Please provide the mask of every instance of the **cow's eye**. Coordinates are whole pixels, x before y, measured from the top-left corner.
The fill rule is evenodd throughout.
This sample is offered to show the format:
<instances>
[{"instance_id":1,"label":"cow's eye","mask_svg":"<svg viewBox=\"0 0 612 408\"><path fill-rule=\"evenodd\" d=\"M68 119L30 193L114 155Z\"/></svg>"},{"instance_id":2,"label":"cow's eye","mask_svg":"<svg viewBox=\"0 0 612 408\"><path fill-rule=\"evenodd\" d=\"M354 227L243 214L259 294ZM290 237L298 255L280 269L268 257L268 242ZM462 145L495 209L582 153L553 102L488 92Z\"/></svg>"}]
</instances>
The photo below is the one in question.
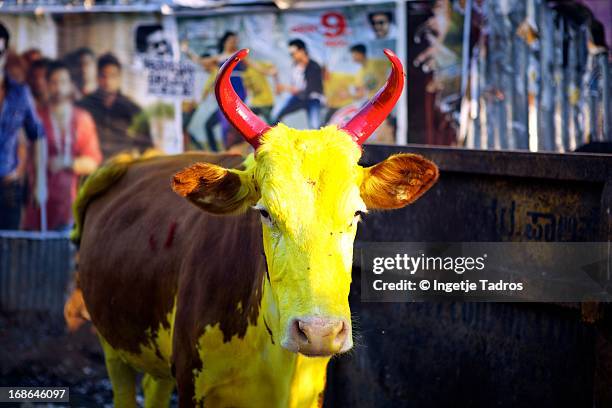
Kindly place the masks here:
<instances>
[{"instance_id":1,"label":"cow's eye","mask_svg":"<svg viewBox=\"0 0 612 408\"><path fill-rule=\"evenodd\" d=\"M272 218L270 214L267 210L267 209L260 205L257 205L252 208L256 210L260 213L260 214L262 222L271 227L273 224Z\"/></svg>"}]
</instances>

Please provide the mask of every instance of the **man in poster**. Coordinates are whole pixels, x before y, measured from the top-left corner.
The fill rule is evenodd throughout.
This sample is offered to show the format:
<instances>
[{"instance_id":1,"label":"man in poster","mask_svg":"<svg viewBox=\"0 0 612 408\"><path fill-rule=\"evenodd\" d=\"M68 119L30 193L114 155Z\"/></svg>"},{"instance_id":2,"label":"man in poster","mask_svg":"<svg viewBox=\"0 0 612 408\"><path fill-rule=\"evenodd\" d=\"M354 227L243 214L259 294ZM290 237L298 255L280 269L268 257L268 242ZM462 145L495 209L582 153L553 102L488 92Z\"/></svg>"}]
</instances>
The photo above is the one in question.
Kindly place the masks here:
<instances>
[{"instance_id":1,"label":"man in poster","mask_svg":"<svg viewBox=\"0 0 612 408\"><path fill-rule=\"evenodd\" d=\"M366 97L371 98L385 83L388 70L388 65L386 61L382 59L372 58L367 58L367 47L363 44L355 44L350 49L353 61L361 66L356 75L356 98L358 99Z\"/></svg>"},{"instance_id":2,"label":"man in poster","mask_svg":"<svg viewBox=\"0 0 612 408\"><path fill-rule=\"evenodd\" d=\"M88 112L74 106L73 97L74 89L68 66L60 62L51 62L48 67L47 77L49 96L48 103L38 111L47 137L47 151L48 163L47 168L48 198L46 203L48 229L53 230L68 230L72 223L72 203L76 197L79 177L90 174L98 167L102 160L95 124ZM39 205L31 199L25 210L24 228L30 230L38 230L41 226ZM29 166L32 174L34 166Z\"/></svg>"},{"instance_id":3,"label":"man in poster","mask_svg":"<svg viewBox=\"0 0 612 408\"><path fill-rule=\"evenodd\" d=\"M318 129L321 125L320 113L323 100L323 87L322 70L319 64L310 58L304 41L298 39L294 39L288 42L289 47L289 51L293 61L292 78L292 85L277 84L277 93L285 91L291 93L292 96L288 99L277 115L273 123L277 123L281 121L283 117L289 114L303 109L307 111L308 128L313 129Z\"/></svg>"},{"instance_id":4,"label":"man in poster","mask_svg":"<svg viewBox=\"0 0 612 408\"><path fill-rule=\"evenodd\" d=\"M393 22L393 12L386 10L382 10L378 11L375 11L368 14L368 19L371 30L369 37L368 46L371 50L375 50L382 51L382 49L387 48L393 49L395 45L395 40L397 37L395 24Z\"/></svg>"},{"instance_id":5,"label":"man in poster","mask_svg":"<svg viewBox=\"0 0 612 408\"><path fill-rule=\"evenodd\" d=\"M43 145L44 131L35 110L34 102L28 88L5 75L5 69L9 47L10 33L0 21L0 229L6 229L15 230L19 228L21 217L21 206L24 194L23 175L25 167L18 153L19 131L23 129L27 138L34 143L34 150L41 149ZM41 182L40 178L36 177L36 182Z\"/></svg>"},{"instance_id":6,"label":"man in poster","mask_svg":"<svg viewBox=\"0 0 612 408\"><path fill-rule=\"evenodd\" d=\"M151 25L141 25L136 28L136 48L138 52L142 56L154 59L159 58L163 59L172 58L173 53L172 48L162 26L158 24Z\"/></svg>"},{"instance_id":7,"label":"man in poster","mask_svg":"<svg viewBox=\"0 0 612 408\"><path fill-rule=\"evenodd\" d=\"M150 138L148 129L143 133L129 131L136 116L141 113L141 108L129 98L121 92L121 79L122 67L118 59L112 54L108 53L101 56L98 60L98 89L78 102L78 105L88 111L94 119L98 133L101 148L104 158L106 159L118 153L135 149L143 151L152 146L152 142Z\"/></svg>"},{"instance_id":8,"label":"man in poster","mask_svg":"<svg viewBox=\"0 0 612 408\"><path fill-rule=\"evenodd\" d=\"M391 37L395 35L394 31L393 20L393 16L392 12L388 11L377 11L369 14L368 17L375 38L380 39L385 39Z\"/></svg>"}]
</instances>

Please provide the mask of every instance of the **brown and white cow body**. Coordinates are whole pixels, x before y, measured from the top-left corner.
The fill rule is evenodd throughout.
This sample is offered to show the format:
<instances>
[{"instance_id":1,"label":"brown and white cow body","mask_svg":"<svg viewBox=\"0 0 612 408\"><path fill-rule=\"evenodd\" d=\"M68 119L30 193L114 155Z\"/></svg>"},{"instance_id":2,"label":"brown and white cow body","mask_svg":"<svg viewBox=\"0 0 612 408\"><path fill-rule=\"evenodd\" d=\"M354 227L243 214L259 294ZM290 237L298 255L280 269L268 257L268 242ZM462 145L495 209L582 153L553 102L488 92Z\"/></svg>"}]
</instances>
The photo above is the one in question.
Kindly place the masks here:
<instances>
[{"instance_id":1,"label":"brown and white cow body","mask_svg":"<svg viewBox=\"0 0 612 408\"><path fill-rule=\"evenodd\" d=\"M320 407L329 357L352 348L352 331L348 295L351 279L352 247L359 219L368 209L396 209L415 201L434 184L438 176L437 166L417 155L397 154L370 168L358 166L362 143L388 113L399 95L403 78L398 58L387 52L394 66L386 88L343 129L332 126L318 130L298 131L281 125L271 128L256 119L228 87L231 70L247 52L241 51L221 69L216 92L221 107L232 123L257 150L253 157L196 153L110 163L88 179L77 202L77 230L74 237L80 239L79 284L88 312L101 337L116 406L135 407L136 371L144 371L145 406L166 406L176 384L180 407Z\"/></svg>"}]
</instances>

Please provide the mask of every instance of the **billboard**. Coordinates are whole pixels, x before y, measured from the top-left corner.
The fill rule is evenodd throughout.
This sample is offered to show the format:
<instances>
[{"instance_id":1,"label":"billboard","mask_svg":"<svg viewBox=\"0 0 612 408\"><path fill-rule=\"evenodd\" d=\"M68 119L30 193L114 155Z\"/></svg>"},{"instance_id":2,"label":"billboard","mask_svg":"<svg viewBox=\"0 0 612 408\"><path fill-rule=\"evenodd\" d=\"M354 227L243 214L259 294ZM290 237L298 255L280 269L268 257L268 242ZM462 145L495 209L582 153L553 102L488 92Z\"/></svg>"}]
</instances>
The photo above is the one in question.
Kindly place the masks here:
<instances>
[{"instance_id":1,"label":"billboard","mask_svg":"<svg viewBox=\"0 0 612 408\"><path fill-rule=\"evenodd\" d=\"M395 5L390 3L365 6L356 6L310 10L232 14L198 17L177 17L178 33L183 57L198 64L197 85L200 89L197 107L189 119L188 130L195 141L205 147L223 144L230 146L239 141L218 113L212 93L213 79L220 65L237 49L248 47L251 51L245 63L238 65L233 82L239 94L253 110L270 123L281 121L295 128L315 128L328 124L342 125L383 85L388 74L389 64L383 53L383 48L396 49ZM392 118L380 127L370 142L394 143L394 119Z\"/></svg>"}]
</instances>

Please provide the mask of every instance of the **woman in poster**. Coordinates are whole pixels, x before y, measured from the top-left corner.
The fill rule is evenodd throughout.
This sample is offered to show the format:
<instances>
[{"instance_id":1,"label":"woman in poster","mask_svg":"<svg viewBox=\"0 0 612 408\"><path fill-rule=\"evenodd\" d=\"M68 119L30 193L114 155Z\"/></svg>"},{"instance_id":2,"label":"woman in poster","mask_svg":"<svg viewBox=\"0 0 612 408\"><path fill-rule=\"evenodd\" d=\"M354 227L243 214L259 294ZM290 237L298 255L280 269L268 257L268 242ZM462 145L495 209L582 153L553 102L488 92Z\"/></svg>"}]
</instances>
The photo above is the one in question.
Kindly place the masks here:
<instances>
[{"instance_id":1,"label":"woman in poster","mask_svg":"<svg viewBox=\"0 0 612 408\"><path fill-rule=\"evenodd\" d=\"M218 46L219 55L211 56L202 60L202 63L208 63L207 59L214 62L220 67L232 55L238 50L239 39L237 33L230 31L226 31L223 36L219 39ZM236 67L232 73L230 80L233 87L240 99L244 101L247 95L247 91L243 79L243 75L247 68L246 62L241 61ZM226 148L234 144L234 142L239 140L230 137L230 131L233 130L224 115L220 111L216 111L221 125L223 141Z\"/></svg>"},{"instance_id":2,"label":"woman in poster","mask_svg":"<svg viewBox=\"0 0 612 408\"><path fill-rule=\"evenodd\" d=\"M210 85L214 84L214 77L216 73L214 67L221 67L226 60L238 50L239 39L237 33L227 30L217 43L217 49L219 53L216 55L204 55L200 57L191 51L185 43L183 50L188 57L195 62L199 63L209 75L209 80L202 95L207 97L211 90ZM213 151L218 151L212 130L219 122L221 124L223 143L226 148L233 144L234 138L229 137L232 129L229 123L221 112L218 110L214 114L209 117L206 122L206 129L209 146ZM236 67L230 78L231 83L240 99L244 101L247 95L247 91L244 83L243 76L247 68L247 64L244 59ZM212 116L215 115L216 119Z\"/></svg>"},{"instance_id":3,"label":"woman in poster","mask_svg":"<svg viewBox=\"0 0 612 408\"><path fill-rule=\"evenodd\" d=\"M273 78L274 84L278 83L278 71L274 64L268 61L255 61L251 59L245 59L238 64L230 79L239 97L244 101L249 94L249 107L257 114L263 116L266 120L271 121L271 112L274 105L274 94L267 77ZM217 70L238 48L238 35L234 32L228 31L219 39L218 46L219 54L213 56L206 54L198 57L185 46L183 51L193 60L199 63L209 75L202 94L202 100L206 99L212 92ZM206 119L205 128L210 150L218 151L212 128L221 123L224 146L229 147L234 144L235 139L229 137L232 129L224 116L218 111Z\"/></svg>"}]
</instances>

